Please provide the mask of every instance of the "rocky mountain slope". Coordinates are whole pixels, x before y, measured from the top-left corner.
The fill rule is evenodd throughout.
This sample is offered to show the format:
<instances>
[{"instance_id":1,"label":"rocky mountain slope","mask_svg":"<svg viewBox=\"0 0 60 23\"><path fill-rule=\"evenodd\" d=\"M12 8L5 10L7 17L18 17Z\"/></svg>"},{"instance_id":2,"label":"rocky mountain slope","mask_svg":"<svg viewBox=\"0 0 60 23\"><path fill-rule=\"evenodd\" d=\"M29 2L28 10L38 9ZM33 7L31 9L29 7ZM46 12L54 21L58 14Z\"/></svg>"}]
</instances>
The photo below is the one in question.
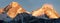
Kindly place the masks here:
<instances>
[{"instance_id":1,"label":"rocky mountain slope","mask_svg":"<svg viewBox=\"0 0 60 23\"><path fill-rule=\"evenodd\" d=\"M37 10L32 12L33 17L34 16L38 16L37 17L42 15L45 14L50 18L52 19L53 18L59 18L59 16L55 10L54 10L52 5L50 4L45 4L42 6L43 7Z\"/></svg>"},{"instance_id":2,"label":"rocky mountain slope","mask_svg":"<svg viewBox=\"0 0 60 23\"><path fill-rule=\"evenodd\" d=\"M1 20L5 21L2 23L6 23L4 22L9 23L46 23L44 22L49 23L54 23L52 22L56 23L57 20L59 23L59 16L55 10L54 10L52 5L50 4L45 4L42 6L43 7L35 11L31 12L26 11L24 8L21 8L23 7L16 2L12 2L4 8L2 9L0 9L0 17L1 15L0 20ZM55 19L56 18L58 19ZM56 21L55 22L55 20L56 20Z\"/></svg>"}]
</instances>

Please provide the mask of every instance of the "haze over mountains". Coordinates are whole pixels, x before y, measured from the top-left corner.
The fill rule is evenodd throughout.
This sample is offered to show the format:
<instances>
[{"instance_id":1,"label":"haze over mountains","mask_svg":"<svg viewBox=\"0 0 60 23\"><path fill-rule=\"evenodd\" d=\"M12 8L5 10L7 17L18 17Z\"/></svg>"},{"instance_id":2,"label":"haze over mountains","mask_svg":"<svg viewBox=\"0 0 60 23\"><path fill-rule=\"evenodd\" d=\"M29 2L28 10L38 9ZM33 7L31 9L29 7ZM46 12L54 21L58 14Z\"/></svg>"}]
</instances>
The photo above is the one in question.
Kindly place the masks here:
<instances>
[{"instance_id":1,"label":"haze over mountains","mask_svg":"<svg viewBox=\"0 0 60 23\"><path fill-rule=\"evenodd\" d=\"M21 8L23 7L16 2L13 2L11 3L4 8L2 9L0 9L0 14L6 13L8 17L9 16L11 18L15 18L16 17L18 13L22 13L25 12L29 14L33 14L31 15L37 17L44 15L42 14L46 14L49 18L59 18L59 16L53 8L54 7L50 4L45 4L42 6L43 7L35 11L31 12L26 11L24 8Z\"/></svg>"}]
</instances>

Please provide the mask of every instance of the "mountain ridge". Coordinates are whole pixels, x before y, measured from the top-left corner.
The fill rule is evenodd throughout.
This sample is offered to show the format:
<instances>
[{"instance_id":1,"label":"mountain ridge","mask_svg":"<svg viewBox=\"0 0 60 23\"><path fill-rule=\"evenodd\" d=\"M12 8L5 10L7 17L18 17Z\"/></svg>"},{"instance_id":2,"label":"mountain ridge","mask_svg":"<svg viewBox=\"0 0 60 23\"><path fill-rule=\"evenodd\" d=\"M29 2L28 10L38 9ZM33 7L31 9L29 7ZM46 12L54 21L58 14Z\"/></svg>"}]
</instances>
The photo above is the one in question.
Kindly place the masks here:
<instances>
[{"instance_id":1,"label":"mountain ridge","mask_svg":"<svg viewBox=\"0 0 60 23\"><path fill-rule=\"evenodd\" d=\"M58 18L58 15L55 10L53 9L53 6L51 4L45 4L42 6L43 7L35 11L31 12L26 11L24 8L22 8L22 6L20 5L17 2L12 2L4 8L3 9L2 12L0 12L1 14L2 12L6 12L9 17L13 18L16 17L16 16L18 13L23 13L24 12L28 13L28 14L32 14L32 16L35 16L37 17L43 15L43 14L47 14L48 17L50 18L50 17L52 17L52 18ZM51 14L48 11L50 11L51 12ZM53 16L53 15L55 15ZM1 11L1 10L0 11ZM52 13L53 13L53 14ZM52 14L52 15L51 14ZM51 16L50 15L51 15ZM56 16L57 15L57 16ZM55 16L55 17L54 17Z\"/></svg>"},{"instance_id":2,"label":"mountain ridge","mask_svg":"<svg viewBox=\"0 0 60 23\"><path fill-rule=\"evenodd\" d=\"M59 16L55 10L54 10L52 5L50 4L45 4L42 6L43 7L33 12L32 13L33 16L38 16L36 17L43 15L43 14L47 14L47 16L51 19L55 18L59 18Z\"/></svg>"},{"instance_id":3,"label":"mountain ridge","mask_svg":"<svg viewBox=\"0 0 60 23\"><path fill-rule=\"evenodd\" d=\"M9 5L4 8L4 10L7 14L9 17L14 18L18 13L22 13L26 11L27 10L23 9L21 5L20 5L16 2L11 2Z\"/></svg>"}]
</instances>

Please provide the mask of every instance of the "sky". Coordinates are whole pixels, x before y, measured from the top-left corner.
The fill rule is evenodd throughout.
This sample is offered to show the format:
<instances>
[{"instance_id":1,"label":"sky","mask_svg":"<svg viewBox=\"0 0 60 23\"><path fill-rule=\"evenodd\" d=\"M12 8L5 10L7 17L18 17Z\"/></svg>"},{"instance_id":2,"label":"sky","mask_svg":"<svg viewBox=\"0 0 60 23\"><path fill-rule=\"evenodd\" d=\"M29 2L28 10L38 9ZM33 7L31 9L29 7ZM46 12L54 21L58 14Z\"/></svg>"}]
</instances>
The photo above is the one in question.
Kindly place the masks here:
<instances>
[{"instance_id":1,"label":"sky","mask_svg":"<svg viewBox=\"0 0 60 23\"><path fill-rule=\"evenodd\" d=\"M46 4L51 4L55 7L54 8L57 12L58 13L60 14L60 0L0 0L0 8L4 8L5 7L9 4L14 1L19 3L23 8L30 12L34 11L32 10L37 10L37 9L42 7L42 5L48 3Z\"/></svg>"}]
</instances>

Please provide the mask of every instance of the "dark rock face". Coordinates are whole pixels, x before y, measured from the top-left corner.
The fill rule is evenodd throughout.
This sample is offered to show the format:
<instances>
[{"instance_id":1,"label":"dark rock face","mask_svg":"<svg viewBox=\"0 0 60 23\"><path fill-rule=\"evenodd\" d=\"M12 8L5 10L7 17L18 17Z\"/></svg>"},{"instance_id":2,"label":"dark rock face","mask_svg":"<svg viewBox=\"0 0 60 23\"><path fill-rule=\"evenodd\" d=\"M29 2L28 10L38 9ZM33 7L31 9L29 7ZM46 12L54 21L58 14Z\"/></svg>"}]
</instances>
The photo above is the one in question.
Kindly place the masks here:
<instances>
[{"instance_id":1,"label":"dark rock face","mask_svg":"<svg viewBox=\"0 0 60 23\"><path fill-rule=\"evenodd\" d=\"M50 19L46 16L45 17L49 19L40 18L36 18L38 17L31 16L31 14L25 13L20 13L22 14L18 14L16 18L13 20L17 19L18 20L14 23L60 23L60 19Z\"/></svg>"},{"instance_id":2,"label":"dark rock face","mask_svg":"<svg viewBox=\"0 0 60 23\"><path fill-rule=\"evenodd\" d=\"M60 19L49 19L51 20L47 19L45 19L39 18L41 19L31 22L32 23L60 23Z\"/></svg>"},{"instance_id":3,"label":"dark rock face","mask_svg":"<svg viewBox=\"0 0 60 23\"><path fill-rule=\"evenodd\" d=\"M9 18L8 16L6 16L5 20L0 20L0 23L60 23L60 19L49 19L48 17L44 15L40 18L32 16L31 14L25 13L26 12L19 14L13 20L9 20L9 19L11 19L11 18ZM43 17L45 16L46 18L48 18L48 19L44 19ZM6 19L7 21L5 21ZM4 15L5 15L5 14ZM9 19L8 19L9 18ZM8 19L8 20L7 19Z\"/></svg>"},{"instance_id":4,"label":"dark rock face","mask_svg":"<svg viewBox=\"0 0 60 23\"><path fill-rule=\"evenodd\" d=\"M28 23L26 22L30 21L31 16L32 18L31 14L25 13L20 13L22 14L18 14L12 21L16 23Z\"/></svg>"}]
</instances>

